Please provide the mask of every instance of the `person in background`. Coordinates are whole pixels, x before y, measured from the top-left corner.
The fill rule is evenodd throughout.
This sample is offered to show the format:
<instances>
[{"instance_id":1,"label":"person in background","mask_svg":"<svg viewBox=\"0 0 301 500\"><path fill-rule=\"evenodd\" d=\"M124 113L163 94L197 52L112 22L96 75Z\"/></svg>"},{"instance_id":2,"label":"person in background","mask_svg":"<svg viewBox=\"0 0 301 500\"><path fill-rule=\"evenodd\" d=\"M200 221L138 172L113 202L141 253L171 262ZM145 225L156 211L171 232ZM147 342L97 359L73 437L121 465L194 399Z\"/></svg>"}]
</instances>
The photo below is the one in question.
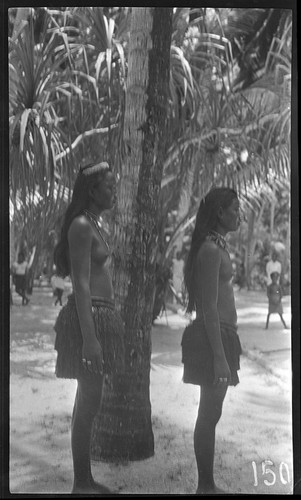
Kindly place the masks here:
<instances>
[{"instance_id":1,"label":"person in background","mask_svg":"<svg viewBox=\"0 0 301 500\"><path fill-rule=\"evenodd\" d=\"M173 284L175 290L180 300L182 300L182 291L183 277L184 261L179 250L178 252L177 250L175 258L173 258L172 262ZM175 296L174 298L173 297L175 303L176 301Z\"/></svg>"},{"instance_id":2,"label":"person in background","mask_svg":"<svg viewBox=\"0 0 301 500\"><path fill-rule=\"evenodd\" d=\"M277 272L280 278L282 268L281 263L278 259L278 255L276 251L273 251L272 254L271 259L267 262L266 267L267 282L267 286L268 286L272 283L271 274L273 272Z\"/></svg>"},{"instance_id":3,"label":"person in background","mask_svg":"<svg viewBox=\"0 0 301 500\"><path fill-rule=\"evenodd\" d=\"M229 386L236 386L239 382L237 371L240 369L241 344L237 333L237 315L232 284L233 271L225 237L228 232L237 230L240 223L240 208L236 192L229 188L215 188L209 192L200 204L184 272L184 280L188 295L187 313L196 312L196 319L185 328L182 339L182 361L184 365L183 382L200 385L200 403L194 431L194 448L198 473L198 482L196 494L221 494L226 493L216 485L214 477L215 430L222 413L223 402Z\"/></svg>"},{"instance_id":4,"label":"person in background","mask_svg":"<svg viewBox=\"0 0 301 500\"><path fill-rule=\"evenodd\" d=\"M55 347L57 352L56 371L57 378L77 379L77 391L72 415L71 438L74 478L72 494L84 495L89 494L110 494L109 489L94 480L91 470L90 448L93 419L101 409L104 376L124 373L125 355L124 329L122 320L115 307L114 294L110 269L111 249L100 216L102 212L113 207L115 192L115 177L106 162L88 164L80 168L74 187L71 202L67 209L62 227L60 240L55 249L54 258L57 274L63 277L71 276L73 292L68 297L67 303L61 308L54 327L56 332Z\"/></svg>"},{"instance_id":5,"label":"person in background","mask_svg":"<svg viewBox=\"0 0 301 500\"><path fill-rule=\"evenodd\" d=\"M62 298L65 287L65 284L64 279L56 274L54 274L51 278L51 283L53 290L53 292L56 297L56 299L54 305L56 306L58 302L62 307Z\"/></svg>"},{"instance_id":6,"label":"person in background","mask_svg":"<svg viewBox=\"0 0 301 500\"><path fill-rule=\"evenodd\" d=\"M27 277L27 273L29 268L29 264L25 259L24 252L19 252L17 261L13 263L12 267L13 281L15 285L15 289L16 293L22 297L22 305L27 305L30 300L26 295Z\"/></svg>"},{"instance_id":7,"label":"person in background","mask_svg":"<svg viewBox=\"0 0 301 500\"><path fill-rule=\"evenodd\" d=\"M278 282L279 276L279 272L274 271L270 274L272 282L267 288L267 293L269 304L268 312L265 329L268 329L270 315L274 313L278 313L283 324L285 329L287 329L287 326L283 317L282 296L282 288Z\"/></svg>"}]
</instances>

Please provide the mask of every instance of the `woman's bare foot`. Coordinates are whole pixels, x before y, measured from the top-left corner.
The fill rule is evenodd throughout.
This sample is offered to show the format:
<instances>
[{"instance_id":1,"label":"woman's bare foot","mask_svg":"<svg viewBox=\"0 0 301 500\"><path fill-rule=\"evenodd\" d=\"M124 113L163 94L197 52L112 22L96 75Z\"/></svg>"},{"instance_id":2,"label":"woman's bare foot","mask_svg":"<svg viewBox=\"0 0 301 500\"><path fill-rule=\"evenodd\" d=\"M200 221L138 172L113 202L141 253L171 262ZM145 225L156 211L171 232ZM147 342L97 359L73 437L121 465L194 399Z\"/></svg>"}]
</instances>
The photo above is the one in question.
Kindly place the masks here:
<instances>
[{"instance_id":1,"label":"woman's bare foot","mask_svg":"<svg viewBox=\"0 0 301 500\"><path fill-rule=\"evenodd\" d=\"M100 483L96 482L93 478L91 483L94 489L99 493L103 494L112 495L113 493L112 491L105 486Z\"/></svg>"},{"instance_id":2,"label":"woman's bare foot","mask_svg":"<svg viewBox=\"0 0 301 500\"><path fill-rule=\"evenodd\" d=\"M84 486L78 487L80 486L75 487L75 486L72 488L71 495L80 495L85 496L83 495L88 495L93 494L91 495L96 495L99 493L90 485L86 485L88 486Z\"/></svg>"},{"instance_id":3,"label":"woman's bare foot","mask_svg":"<svg viewBox=\"0 0 301 500\"><path fill-rule=\"evenodd\" d=\"M198 487L198 488L195 494L198 495L218 495L227 494L229 493L222 489L215 486L214 487L210 489Z\"/></svg>"},{"instance_id":4,"label":"woman's bare foot","mask_svg":"<svg viewBox=\"0 0 301 500\"><path fill-rule=\"evenodd\" d=\"M90 494L99 495L99 494L106 495L111 495L114 493L105 486L97 482L92 479L87 484L75 485L73 487L71 494L80 495L86 494Z\"/></svg>"}]
</instances>

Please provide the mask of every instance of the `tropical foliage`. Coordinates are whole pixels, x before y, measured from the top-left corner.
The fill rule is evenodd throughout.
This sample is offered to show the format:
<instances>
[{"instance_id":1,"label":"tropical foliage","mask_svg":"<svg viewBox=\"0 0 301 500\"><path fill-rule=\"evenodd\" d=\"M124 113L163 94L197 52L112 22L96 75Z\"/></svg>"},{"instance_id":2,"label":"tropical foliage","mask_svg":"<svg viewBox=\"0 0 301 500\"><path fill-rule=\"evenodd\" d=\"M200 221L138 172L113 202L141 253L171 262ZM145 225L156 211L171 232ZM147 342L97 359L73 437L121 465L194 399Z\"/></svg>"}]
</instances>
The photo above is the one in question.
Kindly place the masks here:
<instances>
[{"instance_id":1,"label":"tropical foliage","mask_svg":"<svg viewBox=\"0 0 301 500\"><path fill-rule=\"evenodd\" d=\"M166 131L167 145L160 203L162 217L159 222L159 246L163 261L173 246L167 244L165 236L170 213L176 211L178 236L195 212L200 198L213 184L232 184L239 190L243 203L254 204L253 198L246 195L250 187L269 185L272 178L289 179L290 165L290 150L292 18L290 10L272 9L204 9L175 8L171 52L169 119ZM10 193L16 221L24 209L36 223L43 204L49 224L44 224L42 216L38 231L39 240L46 241L64 207L79 162L86 156L106 156L122 176L122 156L124 152L122 134L129 31L131 8L78 7L53 9L44 7L30 10L18 33L14 32L17 9L10 9L9 71L10 147ZM256 206L265 200L268 189L262 189ZM32 235L28 247L37 243ZM43 200L36 204L36 196Z\"/></svg>"},{"instance_id":2,"label":"tropical foliage","mask_svg":"<svg viewBox=\"0 0 301 500\"><path fill-rule=\"evenodd\" d=\"M103 431L114 436L107 446L109 456L119 439L123 456L142 457L144 447L148 457L153 451L149 399L150 341L155 266L159 274L175 246L180 247L189 235L200 199L213 185L232 185L239 193L242 208L249 217L240 234L244 244L246 271L251 275L256 247L269 206L271 219L275 219L275 200L280 198L280 192L289 193L290 152L290 98L292 31L292 18L290 10L268 9L241 9L177 8L164 10L173 33L167 44L158 9L79 7L54 9L45 7L36 9L12 9L9 46L10 90L10 195L12 210L11 225L19 243L35 249L36 266L47 252L53 249L66 203L70 199L71 187L80 162L87 157L108 159L117 175L118 206L115 215L115 242L114 263L116 295L125 323L127 339L127 370L118 387L109 383L104 398L104 419L97 428L97 436ZM136 418L143 423L134 443L132 428ZM143 26L148 43L139 48L139 33ZM151 51L153 42L158 54L164 46L164 54L156 59ZM166 76L157 69L165 62ZM141 448L138 444L149 438L149 445ZM100 452L94 435L95 457ZM158 24L149 31L155 18ZM130 435L132 454L127 440ZM126 425L120 425L122 417Z\"/></svg>"}]
</instances>

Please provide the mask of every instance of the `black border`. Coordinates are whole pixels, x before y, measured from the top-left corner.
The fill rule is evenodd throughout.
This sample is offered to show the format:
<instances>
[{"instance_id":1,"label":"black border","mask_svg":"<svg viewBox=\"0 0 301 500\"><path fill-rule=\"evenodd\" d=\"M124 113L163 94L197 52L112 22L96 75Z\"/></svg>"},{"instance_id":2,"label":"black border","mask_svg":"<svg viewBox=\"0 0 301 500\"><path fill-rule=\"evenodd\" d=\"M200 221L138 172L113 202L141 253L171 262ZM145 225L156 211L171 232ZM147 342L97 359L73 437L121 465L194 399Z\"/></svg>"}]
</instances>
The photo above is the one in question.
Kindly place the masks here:
<instances>
[{"instance_id":1,"label":"black border","mask_svg":"<svg viewBox=\"0 0 301 500\"><path fill-rule=\"evenodd\" d=\"M9 296L9 223L8 171L8 110L7 39L8 35L7 24L7 18L8 8L45 5L43 2L30 1L32 2L2 0L0 7L1 31L1 59L2 71L0 80L1 118L0 178L1 182L0 186L1 246L1 307L0 311L1 325L1 396L0 400L1 416L1 441L0 445L1 455L0 498L6 498L60 498L62 495L13 494L9 493L9 474L8 461L9 439L9 319L10 315ZM297 46L297 31L298 23L297 0L210 0L202 0L201 7L284 8L293 10L293 21L292 106L292 134L291 138L292 150L291 191L291 223L292 299L292 351L293 385L292 395L293 413L294 495L301 494L301 481L300 422L301 418L300 409L300 262L299 229L299 163L298 96L298 80L299 54ZM63 1L54 0L47 4L53 7L60 5L101 5L100 1L93 0L89 2L67 0ZM199 2L192 2L188 5L184 2L159 2L153 1L148 5L155 6L199 6ZM147 6L142 2L117 2L104 2L104 5L141 6ZM153 495L137 495L141 496L155 496Z\"/></svg>"}]
</instances>

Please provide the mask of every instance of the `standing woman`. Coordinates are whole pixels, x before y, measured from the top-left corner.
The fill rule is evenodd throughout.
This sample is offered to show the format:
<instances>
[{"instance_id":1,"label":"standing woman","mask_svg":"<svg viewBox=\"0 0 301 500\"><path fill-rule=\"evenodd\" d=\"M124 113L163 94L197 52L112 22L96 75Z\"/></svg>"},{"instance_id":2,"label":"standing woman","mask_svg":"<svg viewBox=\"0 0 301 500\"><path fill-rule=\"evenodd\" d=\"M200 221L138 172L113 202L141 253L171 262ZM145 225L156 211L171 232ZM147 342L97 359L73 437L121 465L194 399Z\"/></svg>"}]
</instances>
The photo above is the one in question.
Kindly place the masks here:
<instances>
[{"instance_id":1,"label":"standing woman","mask_svg":"<svg viewBox=\"0 0 301 500\"><path fill-rule=\"evenodd\" d=\"M13 276L13 280L15 285L15 289L16 293L22 297L22 305L28 305L30 299L26 296L27 276L29 268L29 264L26 260L23 252L19 252L17 262L14 262L12 268Z\"/></svg>"},{"instance_id":2,"label":"standing woman","mask_svg":"<svg viewBox=\"0 0 301 500\"><path fill-rule=\"evenodd\" d=\"M108 374L121 373L124 369L124 331L122 321L114 306L114 295L110 270L110 249L105 232L101 224L100 215L103 211L112 208L115 195L115 178L106 162L96 163L92 163L80 168L74 187L71 203L67 209L61 232L61 238L55 250L54 258L57 274L63 277L70 276L72 281L73 293L69 295L67 304L60 310L55 326L56 336L55 347L57 351L56 376L60 378L77 379L77 389L72 418L71 437L74 477L72 493L77 494L111 493L102 485L95 482L91 474L90 443L93 420L100 408L104 376Z\"/></svg>"},{"instance_id":3,"label":"standing woman","mask_svg":"<svg viewBox=\"0 0 301 500\"><path fill-rule=\"evenodd\" d=\"M196 311L196 318L184 331L182 342L182 361L184 365L183 382L200 385L201 393L198 414L194 434L194 447L198 472L198 485L196 494L206 494L225 493L216 486L213 475L215 442L215 428L221 416L223 402L229 385L237 385L239 381L237 373L241 348L237 330L237 316L232 285L232 266L224 237L228 232L237 230L240 222L239 203L236 192L228 188L215 188L202 200L198 211L190 249L184 271L184 280L188 295L188 303L187 312Z\"/></svg>"}]
</instances>

